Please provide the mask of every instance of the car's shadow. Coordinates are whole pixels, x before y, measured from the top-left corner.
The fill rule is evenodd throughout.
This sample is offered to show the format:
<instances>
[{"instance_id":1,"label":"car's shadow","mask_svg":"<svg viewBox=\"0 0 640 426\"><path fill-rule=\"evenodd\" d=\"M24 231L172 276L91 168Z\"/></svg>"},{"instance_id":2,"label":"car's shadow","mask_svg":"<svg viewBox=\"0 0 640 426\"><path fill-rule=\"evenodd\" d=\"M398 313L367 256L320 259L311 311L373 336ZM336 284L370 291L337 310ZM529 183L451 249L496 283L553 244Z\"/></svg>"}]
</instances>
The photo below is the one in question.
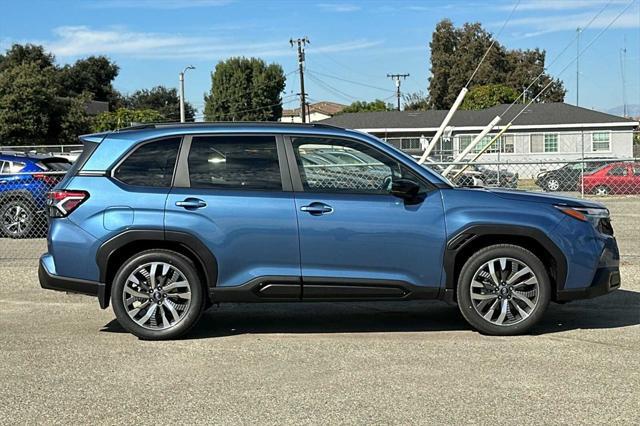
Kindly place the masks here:
<instances>
[{"instance_id":1,"label":"car's shadow","mask_svg":"<svg viewBox=\"0 0 640 426\"><path fill-rule=\"evenodd\" d=\"M437 301L416 301L412 302L303 303L227 304L212 308L205 312L199 323L183 338L194 339L229 336L243 334L295 333L357 333L380 332L417 332L471 330L471 328L462 317L457 308ZM640 324L640 292L619 290L611 294L591 300L577 301L561 305L551 303L542 321L530 331L536 335L579 329L603 329L625 327ZM105 332L125 332L114 319L101 330Z\"/></svg>"}]
</instances>

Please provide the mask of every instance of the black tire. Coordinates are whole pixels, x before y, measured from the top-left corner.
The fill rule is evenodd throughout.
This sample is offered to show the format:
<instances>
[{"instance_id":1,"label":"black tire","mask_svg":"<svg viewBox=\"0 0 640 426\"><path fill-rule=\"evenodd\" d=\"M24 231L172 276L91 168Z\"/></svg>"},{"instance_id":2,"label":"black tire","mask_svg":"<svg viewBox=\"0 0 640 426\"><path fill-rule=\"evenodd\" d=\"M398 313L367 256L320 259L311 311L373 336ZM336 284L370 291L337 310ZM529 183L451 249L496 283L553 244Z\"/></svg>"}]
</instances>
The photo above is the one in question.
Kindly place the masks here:
<instances>
[{"instance_id":1,"label":"black tire","mask_svg":"<svg viewBox=\"0 0 640 426\"><path fill-rule=\"evenodd\" d=\"M26 238L31 235L33 228L35 216L35 210L32 203L27 200L20 198L5 200L0 207L0 233L4 236L16 239Z\"/></svg>"},{"instance_id":2,"label":"black tire","mask_svg":"<svg viewBox=\"0 0 640 426\"><path fill-rule=\"evenodd\" d=\"M603 185L598 185L598 186L594 188L593 192L595 195L606 196L610 194L611 192L609 188L607 186Z\"/></svg>"},{"instance_id":3,"label":"black tire","mask_svg":"<svg viewBox=\"0 0 640 426\"><path fill-rule=\"evenodd\" d=\"M559 180L555 178L551 178L546 181L545 186L546 190L551 192L560 191L562 186L560 181Z\"/></svg>"},{"instance_id":4,"label":"black tire","mask_svg":"<svg viewBox=\"0 0 640 426\"><path fill-rule=\"evenodd\" d=\"M116 274L114 278L111 290L111 299L114 312L119 323L128 331L140 338L146 340L165 340L178 338L188 332L198 321L204 310L206 299L201 281L194 264L190 259L183 255L169 250L157 249L151 249L140 253L125 261ZM190 287L190 300L181 317L175 324L163 329L152 329L144 327L132 319L129 315L123 299L125 285L130 275L139 268L152 262L162 262L170 265L178 270L184 276ZM154 312L154 318L159 317ZM152 307L153 302L148 306ZM154 299L149 296L149 300Z\"/></svg>"},{"instance_id":5,"label":"black tire","mask_svg":"<svg viewBox=\"0 0 640 426\"><path fill-rule=\"evenodd\" d=\"M549 303L551 292L550 281L546 270L539 258L529 251L519 246L507 244L500 244L487 247L480 250L469 258L462 268L457 286L458 306L464 318L477 330L484 334L501 336L522 334L527 331L541 319ZM501 258L510 258L523 263L532 270L538 283L536 304L525 319L521 317L520 321L509 324L497 325L484 318L473 305L471 297L471 283L474 276L488 261ZM512 316L514 312L510 296L509 298L508 307Z\"/></svg>"}]
</instances>

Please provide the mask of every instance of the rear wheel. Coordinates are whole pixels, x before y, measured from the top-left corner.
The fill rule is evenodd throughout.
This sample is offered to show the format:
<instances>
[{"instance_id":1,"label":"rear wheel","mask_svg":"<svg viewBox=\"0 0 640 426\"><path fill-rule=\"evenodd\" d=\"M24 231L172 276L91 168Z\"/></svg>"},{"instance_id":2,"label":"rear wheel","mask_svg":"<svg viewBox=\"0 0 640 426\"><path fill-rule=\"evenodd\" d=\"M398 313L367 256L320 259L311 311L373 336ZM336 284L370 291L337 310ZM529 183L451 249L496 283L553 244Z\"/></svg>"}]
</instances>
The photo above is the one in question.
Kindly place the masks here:
<instances>
[{"instance_id":1,"label":"rear wheel","mask_svg":"<svg viewBox=\"0 0 640 426\"><path fill-rule=\"evenodd\" d=\"M607 186L601 185L599 186L597 186L594 190L594 194L597 195L601 196L605 196L610 194L610 190Z\"/></svg>"},{"instance_id":2,"label":"rear wheel","mask_svg":"<svg viewBox=\"0 0 640 426\"><path fill-rule=\"evenodd\" d=\"M156 340L177 338L190 330L195 324L203 312L205 299L203 289L194 264L190 259L178 253L166 250L149 250L136 255L125 262L115 276L111 292L113 308L119 323L130 332L143 339Z\"/></svg>"},{"instance_id":3,"label":"rear wheel","mask_svg":"<svg viewBox=\"0 0 640 426\"><path fill-rule=\"evenodd\" d=\"M20 199L6 201L0 208L0 230L3 235L13 238L25 238L30 235L33 227L34 217L35 212L32 204L26 200Z\"/></svg>"},{"instance_id":4,"label":"rear wheel","mask_svg":"<svg viewBox=\"0 0 640 426\"><path fill-rule=\"evenodd\" d=\"M550 285L548 275L541 261L533 253L519 246L503 244L491 246L480 250L469 259L462 268L457 288L458 302L462 315L474 328L483 333L493 335L513 335L525 332L540 320L548 305L550 298Z\"/></svg>"}]
</instances>

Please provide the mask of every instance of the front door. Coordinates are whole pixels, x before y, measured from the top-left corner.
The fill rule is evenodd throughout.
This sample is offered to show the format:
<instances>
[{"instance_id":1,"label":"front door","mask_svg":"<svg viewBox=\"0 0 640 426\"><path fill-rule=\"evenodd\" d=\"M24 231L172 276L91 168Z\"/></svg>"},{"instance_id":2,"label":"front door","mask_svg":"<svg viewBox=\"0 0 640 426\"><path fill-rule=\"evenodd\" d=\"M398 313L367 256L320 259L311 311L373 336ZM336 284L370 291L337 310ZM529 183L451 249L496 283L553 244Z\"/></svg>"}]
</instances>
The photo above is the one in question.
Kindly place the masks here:
<instances>
[{"instance_id":1,"label":"front door","mask_svg":"<svg viewBox=\"0 0 640 426\"><path fill-rule=\"evenodd\" d=\"M398 285L417 286L427 290L436 290L440 285L445 239L443 207L439 191L413 173L408 168L376 148L355 140L306 136L290 138L287 142L288 154L296 160L291 162L293 184L296 191L295 202L299 225L301 261L304 299L340 293L339 287L345 284L367 286L374 297L378 288ZM390 194L392 182L399 178L410 179L421 184L422 202L408 203Z\"/></svg>"},{"instance_id":2,"label":"front door","mask_svg":"<svg viewBox=\"0 0 640 426\"><path fill-rule=\"evenodd\" d=\"M251 290L257 284L261 286L271 283L299 283L292 285L283 285L275 290L281 296L299 298L300 268L297 221L293 196L288 170L282 171L281 166L285 157L281 144L281 137L269 135L210 135L206 136L187 136L182 148L174 187L166 200L165 230L191 233L205 244L217 261L217 276L216 291L246 285Z\"/></svg>"}]
</instances>

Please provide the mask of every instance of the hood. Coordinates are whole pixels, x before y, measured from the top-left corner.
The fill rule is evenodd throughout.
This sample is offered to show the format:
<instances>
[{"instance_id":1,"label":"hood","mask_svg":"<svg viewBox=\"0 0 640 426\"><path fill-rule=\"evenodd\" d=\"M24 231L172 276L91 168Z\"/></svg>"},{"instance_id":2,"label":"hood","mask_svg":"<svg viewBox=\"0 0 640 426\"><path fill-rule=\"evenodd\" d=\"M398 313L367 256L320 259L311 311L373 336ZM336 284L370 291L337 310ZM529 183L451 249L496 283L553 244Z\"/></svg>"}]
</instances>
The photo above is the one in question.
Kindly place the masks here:
<instances>
[{"instance_id":1,"label":"hood","mask_svg":"<svg viewBox=\"0 0 640 426\"><path fill-rule=\"evenodd\" d=\"M545 193L531 192L520 190L511 190L499 188L484 188L489 192L502 198L517 201L526 201L557 205L563 205L575 207L603 208L604 206L599 203L587 200L569 197L553 195Z\"/></svg>"}]
</instances>

